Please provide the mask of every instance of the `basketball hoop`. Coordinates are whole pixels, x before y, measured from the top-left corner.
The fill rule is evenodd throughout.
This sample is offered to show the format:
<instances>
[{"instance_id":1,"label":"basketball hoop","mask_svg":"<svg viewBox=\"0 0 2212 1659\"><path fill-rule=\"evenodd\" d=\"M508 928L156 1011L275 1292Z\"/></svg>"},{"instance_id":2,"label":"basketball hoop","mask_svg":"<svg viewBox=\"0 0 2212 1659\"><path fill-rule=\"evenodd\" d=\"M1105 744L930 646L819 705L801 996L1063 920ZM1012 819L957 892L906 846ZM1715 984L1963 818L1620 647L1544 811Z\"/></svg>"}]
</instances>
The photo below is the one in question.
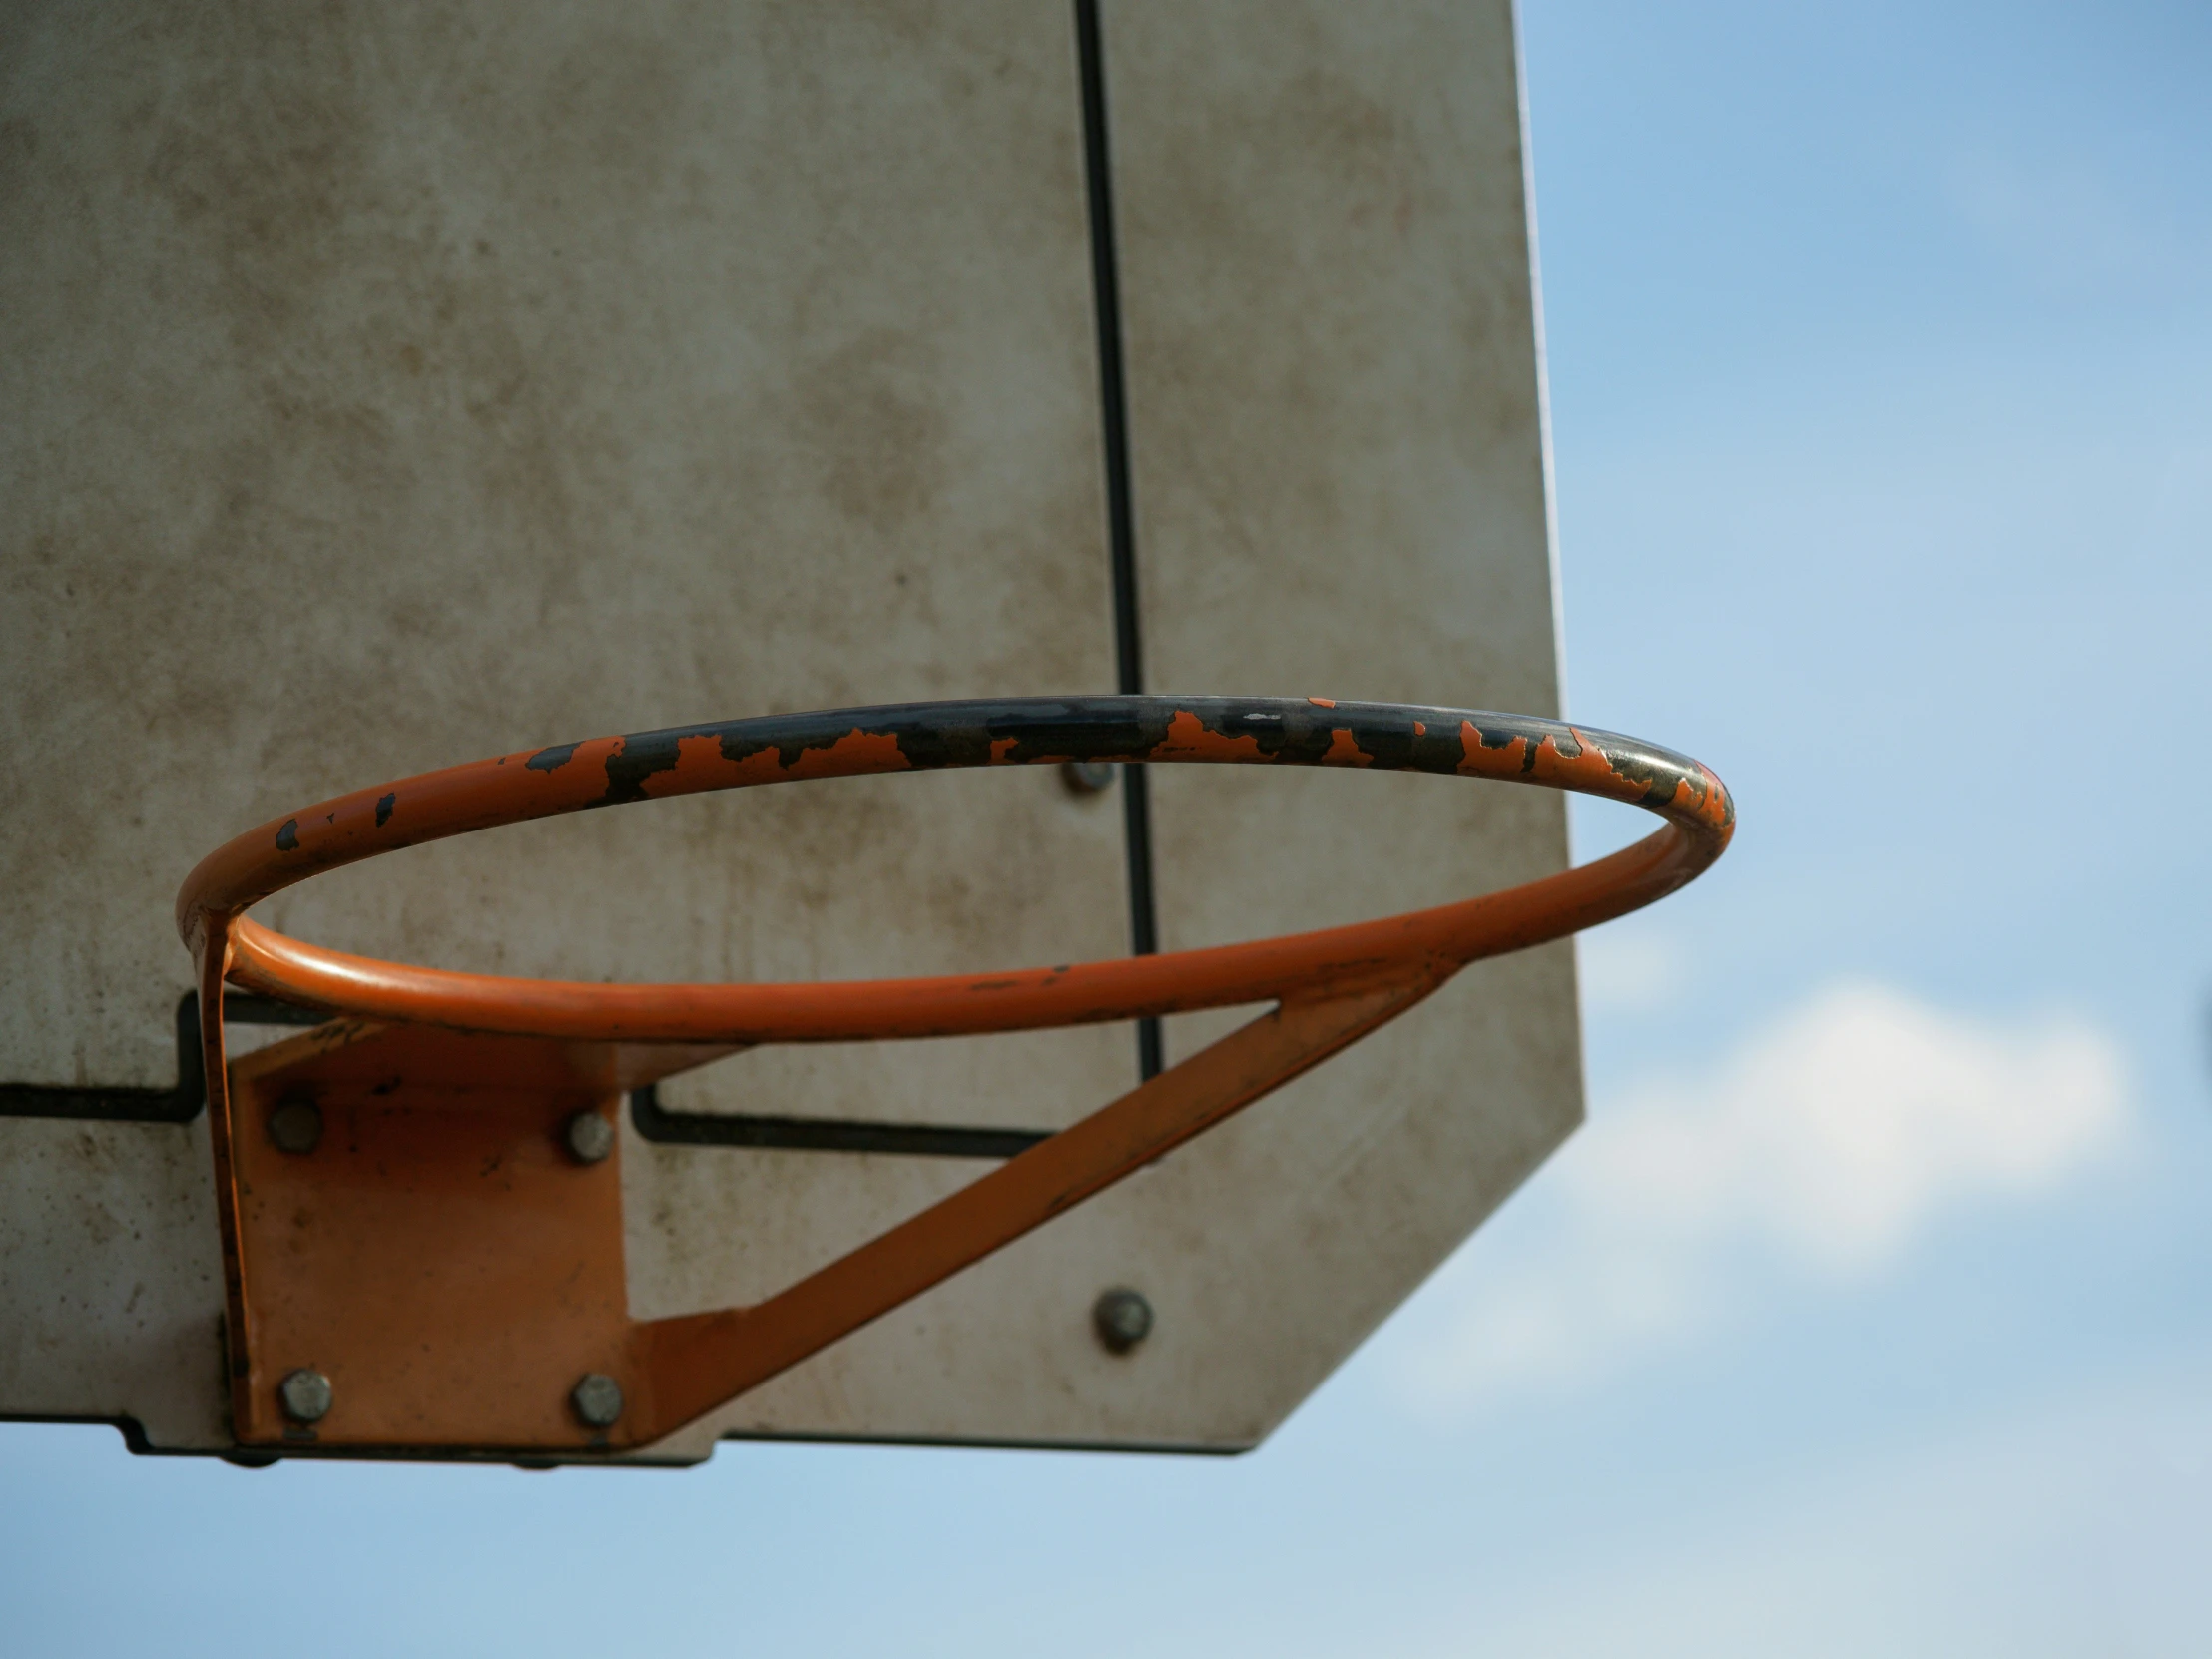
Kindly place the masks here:
<instances>
[{"instance_id":1,"label":"basketball hoop","mask_svg":"<svg viewBox=\"0 0 2212 1659\"><path fill-rule=\"evenodd\" d=\"M1471 962L1555 939L1648 904L1690 881L1722 854L1733 830L1733 804L1717 777L1694 761L1637 740L1531 717L1419 707L1304 700L1095 697L925 704L759 718L526 751L339 797L240 835L202 861L179 892L177 924L196 957L226 1264L236 1428L241 1441L360 1449L466 1446L571 1453L648 1444L862 1327L1231 1115L1410 1008ZM898 772L1067 762L1348 767L1521 783L1637 804L1667 822L1651 836L1595 862L1489 894L1373 921L1222 947L997 973L807 984L604 984L489 976L374 960L291 939L245 918L249 906L309 876L412 844L596 807L768 784ZM1261 1002L1275 1008L788 1289L750 1307L632 1323L616 1277L579 1302L560 1262L509 1259L495 1384L480 1382L464 1402L418 1379L422 1310L378 1305L347 1287L434 1258L437 1242L363 1198L353 1279L299 1282L240 1198L261 1177L324 1187L239 1129L247 1100L264 1105L388 1074L387 1111L409 1111L410 1181L456 1183L483 1125L503 1113L547 1119L753 1044L913 1039L1125 1020ZM332 1022L280 1048L226 1066L221 995L225 983L330 1012ZM283 1390L317 1338L336 1331L380 1387L342 1389L306 1422ZM545 1209L620 1240L619 1188L612 1166L542 1173Z\"/></svg>"}]
</instances>

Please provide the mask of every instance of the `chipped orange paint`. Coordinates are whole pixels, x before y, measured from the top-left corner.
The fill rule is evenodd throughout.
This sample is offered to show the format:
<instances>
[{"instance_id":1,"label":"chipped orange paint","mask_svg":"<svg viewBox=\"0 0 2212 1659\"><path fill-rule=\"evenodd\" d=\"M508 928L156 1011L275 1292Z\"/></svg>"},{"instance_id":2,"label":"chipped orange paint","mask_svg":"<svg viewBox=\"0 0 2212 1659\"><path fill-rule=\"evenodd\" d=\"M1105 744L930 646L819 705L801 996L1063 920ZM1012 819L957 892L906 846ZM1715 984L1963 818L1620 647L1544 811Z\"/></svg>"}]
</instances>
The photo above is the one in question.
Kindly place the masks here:
<instances>
[{"instance_id":1,"label":"chipped orange paint","mask_svg":"<svg viewBox=\"0 0 2212 1659\"><path fill-rule=\"evenodd\" d=\"M1462 775L1498 778L1526 777L1531 781L1631 803L1641 803L1647 787L1617 769L1597 745L1575 732L1580 753L1571 756L1563 753L1549 736L1531 751L1525 736L1498 747L1485 746L1473 722L1461 721L1463 758L1458 769Z\"/></svg>"},{"instance_id":2,"label":"chipped orange paint","mask_svg":"<svg viewBox=\"0 0 2212 1659\"><path fill-rule=\"evenodd\" d=\"M1464 776L1511 777L1532 770L1523 763L1527 750L1527 739L1518 736L1504 746L1493 748L1483 745L1479 731L1471 721L1461 721L1462 759L1457 770Z\"/></svg>"},{"instance_id":3,"label":"chipped orange paint","mask_svg":"<svg viewBox=\"0 0 2212 1659\"><path fill-rule=\"evenodd\" d=\"M1336 700L1320 697L1309 697L1306 702L1317 707L1332 709L1337 708Z\"/></svg>"},{"instance_id":4,"label":"chipped orange paint","mask_svg":"<svg viewBox=\"0 0 2212 1659\"><path fill-rule=\"evenodd\" d=\"M742 773L742 766L733 766L723 755L719 741L710 736L679 739L677 762L673 768L642 780L641 787L649 797L690 793Z\"/></svg>"},{"instance_id":5,"label":"chipped orange paint","mask_svg":"<svg viewBox=\"0 0 2212 1659\"><path fill-rule=\"evenodd\" d=\"M793 781L876 774L912 770L912 763L903 752L896 737L886 733L868 733L856 727L829 747L804 749L783 776Z\"/></svg>"},{"instance_id":6,"label":"chipped orange paint","mask_svg":"<svg viewBox=\"0 0 2212 1659\"><path fill-rule=\"evenodd\" d=\"M1340 728L1333 731L1331 745L1318 764L1343 767L1369 767L1373 765L1373 757L1360 749L1349 729Z\"/></svg>"},{"instance_id":7,"label":"chipped orange paint","mask_svg":"<svg viewBox=\"0 0 2212 1659\"><path fill-rule=\"evenodd\" d=\"M1143 758L1155 761L1193 760L1227 762L1263 762L1268 759L1255 736L1227 736L1210 731L1195 714L1180 710L1170 719L1166 739Z\"/></svg>"},{"instance_id":8,"label":"chipped orange paint","mask_svg":"<svg viewBox=\"0 0 2212 1659\"><path fill-rule=\"evenodd\" d=\"M787 775L776 750L768 748L757 751L733 764L725 762L731 776L733 786L764 785L784 781ZM716 746L719 758L720 745Z\"/></svg>"},{"instance_id":9,"label":"chipped orange paint","mask_svg":"<svg viewBox=\"0 0 2212 1659\"><path fill-rule=\"evenodd\" d=\"M991 765L1004 764L1011 753L1018 747L1020 740L1016 738L1004 738L991 741L990 747Z\"/></svg>"}]
</instances>

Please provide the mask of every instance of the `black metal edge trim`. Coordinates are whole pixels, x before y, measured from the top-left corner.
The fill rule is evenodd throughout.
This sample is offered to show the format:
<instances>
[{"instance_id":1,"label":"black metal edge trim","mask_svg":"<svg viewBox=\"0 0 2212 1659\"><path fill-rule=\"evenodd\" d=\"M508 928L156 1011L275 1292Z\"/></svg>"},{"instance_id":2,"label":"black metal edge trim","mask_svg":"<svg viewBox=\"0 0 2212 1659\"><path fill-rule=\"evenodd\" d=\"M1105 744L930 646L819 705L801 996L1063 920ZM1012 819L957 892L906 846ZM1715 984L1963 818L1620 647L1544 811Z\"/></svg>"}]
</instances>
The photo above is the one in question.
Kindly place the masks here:
<instances>
[{"instance_id":1,"label":"black metal edge trim","mask_svg":"<svg viewBox=\"0 0 2212 1659\"><path fill-rule=\"evenodd\" d=\"M1262 1439L1234 1446L1171 1441L1119 1442L1041 1438L840 1433L831 1432L733 1430L719 1435L717 1443L760 1444L805 1444L1024 1451L1055 1451L1082 1454L1111 1454L1227 1458L1244 1456L1257 1449Z\"/></svg>"},{"instance_id":2,"label":"black metal edge trim","mask_svg":"<svg viewBox=\"0 0 2212 1659\"><path fill-rule=\"evenodd\" d=\"M584 1451L469 1451L437 1446L156 1446L136 1417L91 1417L34 1411L0 1411L0 1422L49 1422L74 1429L116 1429L132 1457L211 1457L239 1468L268 1468L279 1462L406 1462L410 1464L504 1464L532 1474L549 1468L624 1468L669 1473L699 1466L707 1457L640 1457L631 1452L614 1455ZM994 1437L908 1433L843 1433L734 1429L715 1437L715 1446L922 1446L950 1451L1065 1451L1087 1455L1114 1453L1128 1457L1241 1457L1262 1446L1258 1439L1240 1446L1211 1446L1176 1440L998 1440Z\"/></svg>"},{"instance_id":3,"label":"black metal edge trim","mask_svg":"<svg viewBox=\"0 0 2212 1659\"><path fill-rule=\"evenodd\" d=\"M0 1413L0 1423L114 1428L133 1456L216 1459L251 1471L292 1461L485 1465L508 1465L526 1473L568 1468L677 1472L698 1467L704 1460L568 1451L537 1452L517 1449L471 1451L441 1447L355 1448L348 1447L173 1446L153 1443L136 1417L34 1413ZM798 1444L1023 1451L1226 1458L1247 1455L1263 1441L1233 1446L1182 1442L1108 1442L1071 1439L975 1437L791 1431L733 1430L720 1435L712 1444Z\"/></svg>"},{"instance_id":4,"label":"black metal edge trim","mask_svg":"<svg viewBox=\"0 0 2212 1659\"><path fill-rule=\"evenodd\" d=\"M1096 0L1075 0L1075 18L1081 88L1085 168L1093 282L1115 634L1117 688L1127 696L1143 691L1141 638L1137 594L1127 397L1101 22Z\"/></svg>"},{"instance_id":5,"label":"black metal edge trim","mask_svg":"<svg viewBox=\"0 0 2212 1659\"><path fill-rule=\"evenodd\" d=\"M1118 691L1137 696L1144 691L1127 398L1102 28L1098 0L1074 0L1081 91L1088 206ZM1132 955L1150 955L1159 949L1147 778L1140 766L1123 766L1121 775ZM1147 1081L1163 1069L1161 1019L1150 1015L1137 1022L1139 1078Z\"/></svg>"},{"instance_id":6,"label":"black metal edge trim","mask_svg":"<svg viewBox=\"0 0 2212 1659\"><path fill-rule=\"evenodd\" d=\"M528 1448L489 1448L481 1450L433 1446L362 1447L299 1444L266 1445L166 1445L153 1442L138 1419L128 1414L110 1416L56 1412L0 1412L0 1424L108 1427L118 1431L131 1455L159 1458L215 1459L252 1471L293 1461L470 1465L506 1465L533 1472L559 1467L677 1471L697 1467L704 1459L641 1456L634 1453L606 1454L586 1450L542 1452Z\"/></svg>"},{"instance_id":7,"label":"black metal edge trim","mask_svg":"<svg viewBox=\"0 0 2212 1659\"><path fill-rule=\"evenodd\" d=\"M1124 831L1131 915L1131 954L1137 956L1155 954L1159 949L1147 771L1141 764L1120 767L1124 812ZM1164 1052L1161 1017L1152 1014L1137 1020L1139 1082L1148 1081L1163 1070Z\"/></svg>"},{"instance_id":8,"label":"black metal edge trim","mask_svg":"<svg viewBox=\"0 0 2212 1659\"><path fill-rule=\"evenodd\" d=\"M630 1093L632 1123L643 1138L661 1144L850 1153L865 1152L910 1156L1009 1159L1049 1138L1051 1132L962 1126L898 1124L875 1121L670 1112L660 1105L656 1088L650 1085Z\"/></svg>"},{"instance_id":9,"label":"black metal edge trim","mask_svg":"<svg viewBox=\"0 0 2212 1659\"><path fill-rule=\"evenodd\" d=\"M178 1082L171 1088L0 1083L0 1117L32 1118L181 1125L194 1121L207 1104L197 991L185 993L177 1007ZM331 1016L325 1012L249 993L227 992L224 999L225 1020L238 1024L311 1026L325 1023Z\"/></svg>"}]
</instances>

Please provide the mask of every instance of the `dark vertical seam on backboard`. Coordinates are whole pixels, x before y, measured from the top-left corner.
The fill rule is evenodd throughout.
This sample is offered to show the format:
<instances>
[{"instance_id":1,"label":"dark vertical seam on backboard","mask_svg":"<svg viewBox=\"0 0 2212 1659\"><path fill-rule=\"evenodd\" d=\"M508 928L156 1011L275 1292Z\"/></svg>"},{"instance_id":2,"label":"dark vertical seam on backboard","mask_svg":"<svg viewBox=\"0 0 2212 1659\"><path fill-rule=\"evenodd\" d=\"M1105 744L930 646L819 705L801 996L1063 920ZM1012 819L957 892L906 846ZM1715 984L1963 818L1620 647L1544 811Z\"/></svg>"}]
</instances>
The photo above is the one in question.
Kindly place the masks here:
<instances>
[{"instance_id":1,"label":"dark vertical seam on backboard","mask_svg":"<svg viewBox=\"0 0 2212 1659\"><path fill-rule=\"evenodd\" d=\"M1130 466L1128 421L1100 11L1097 0L1074 0L1081 87L1115 634L1117 689L1124 696L1144 693ZM1158 945L1147 775L1142 765L1121 768L1132 949L1138 955L1156 953ZM1161 1023L1156 1017L1138 1021L1139 1077L1149 1079L1162 1069Z\"/></svg>"}]
</instances>

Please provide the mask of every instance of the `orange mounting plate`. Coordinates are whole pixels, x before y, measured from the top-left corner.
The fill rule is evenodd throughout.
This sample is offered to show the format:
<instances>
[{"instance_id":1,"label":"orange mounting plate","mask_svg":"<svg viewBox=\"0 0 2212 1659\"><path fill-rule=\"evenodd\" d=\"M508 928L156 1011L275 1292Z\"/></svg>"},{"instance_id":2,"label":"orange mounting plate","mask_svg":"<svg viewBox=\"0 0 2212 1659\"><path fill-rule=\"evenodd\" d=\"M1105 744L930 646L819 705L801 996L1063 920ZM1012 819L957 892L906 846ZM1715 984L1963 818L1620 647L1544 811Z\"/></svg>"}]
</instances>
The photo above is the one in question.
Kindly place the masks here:
<instances>
[{"instance_id":1,"label":"orange mounting plate","mask_svg":"<svg viewBox=\"0 0 2212 1659\"><path fill-rule=\"evenodd\" d=\"M582 1458L642 1448L834 1343L1213 1126L1419 1002L1467 963L1560 937L1654 901L1699 875L1727 846L1735 818L1726 787L1698 763L1634 739L1527 716L1304 700L1088 697L910 705L765 718L596 740L497 758L339 797L236 837L195 868L178 897L179 930L196 956L224 1258L233 1427L242 1446L293 1451ZM245 918L251 904L307 876L410 844L592 807L762 784L898 771L1073 762L1340 766L1501 780L1630 801L1667 821L1656 833L1604 859L1502 891L1371 922L1225 947L991 974L814 984L614 985L500 978L368 960L283 937ZM755 1044L917 1038L1114 1021L1264 1001L1266 1013L816 1272L754 1305L640 1323L626 1310L619 1144L609 1121L628 1091ZM305 1034L226 1063L224 982L332 1014Z\"/></svg>"}]
</instances>

